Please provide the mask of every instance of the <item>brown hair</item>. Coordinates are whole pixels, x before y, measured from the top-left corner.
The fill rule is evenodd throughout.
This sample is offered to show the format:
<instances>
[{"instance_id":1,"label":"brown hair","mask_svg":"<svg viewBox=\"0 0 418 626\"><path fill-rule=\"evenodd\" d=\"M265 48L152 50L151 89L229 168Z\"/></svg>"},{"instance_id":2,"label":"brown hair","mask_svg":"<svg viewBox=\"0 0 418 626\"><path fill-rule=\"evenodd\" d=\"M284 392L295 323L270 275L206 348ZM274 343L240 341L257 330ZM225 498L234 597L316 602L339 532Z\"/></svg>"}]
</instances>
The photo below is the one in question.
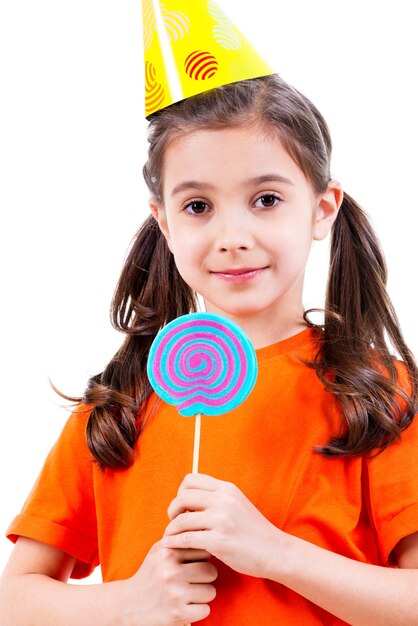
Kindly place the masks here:
<instances>
[{"instance_id":1,"label":"brown hair","mask_svg":"<svg viewBox=\"0 0 418 626\"><path fill-rule=\"evenodd\" d=\"M336 395L341 403L343 419L340 432L317 451L327 455L354 455L382 449L400 435L401 430L409 425L418 409L418 370L413 356L404 341L396 315L386 290L387 271L382 251L364 210L345 192L343 202L331 233L330 264L323 325L313 324L307 316L317 308L305 311L304 318L307 323L320 329L320 340L313 361L305 363L314 369L327 390ZM101 467L120 469L130 466L134 459L133 447L144 425L146 401L152 392L146 373L147 358L152 341L161 327L176 317L197 310L196 295L178 273L173 257L154 217L148 216L134 239L115 292L111 307L113 325L125 334L125 341L103 372L91 378L82 399L76 398L94 407L88 419L87 436L89 448ZM148 160L143 169L144 178L156 202L163 202L161 173L165 150L169 144L182 134L197 129L216 129L255 123L263 129L276 131L286 149L319 194L325 191L330 180L331 140L327 124L317 109L307 98L275 74L227 85L184 100L150 116ZM405 364L409 380L409 394L399 384L396 360L386 345L385 332Z\"/></svg>"}]
</instances>

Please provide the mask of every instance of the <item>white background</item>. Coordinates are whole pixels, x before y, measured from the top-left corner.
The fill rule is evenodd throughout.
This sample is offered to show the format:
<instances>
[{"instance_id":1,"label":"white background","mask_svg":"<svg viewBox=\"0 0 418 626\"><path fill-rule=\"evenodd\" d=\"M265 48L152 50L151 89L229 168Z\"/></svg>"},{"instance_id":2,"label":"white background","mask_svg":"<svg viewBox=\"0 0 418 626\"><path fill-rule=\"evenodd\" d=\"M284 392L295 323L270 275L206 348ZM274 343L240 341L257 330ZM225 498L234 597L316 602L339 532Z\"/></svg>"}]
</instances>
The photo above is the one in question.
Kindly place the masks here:
<instances>
[{"instance_id":1,"label":"white background","mask_svg":"<svg viewBox=\"0 0 418 626\"><path fill-rule=\"evenodd\" d=\"M89 376L102 370L122 339L110 326L108 308L130 239L147 213L148 194L141 173L146 147L143 108L142 26L139 0L15 0L2 5L0 17L0 82L1 324L0 530L3 534L14 515L18 512L68 414L49 387L48 377L67 394L81 394ZM418 355L415 310L418 304L416 271L417 187L417 150L418 138L416 76L417 42L413 2L305 0L283 2L226 0L220 3L236 24L287 81L307 95L320 109L330 126L334 145L332 174L368 213L385 250L389 268L389 289L407 341ZM305 306L322 306L326 278L328 241L314 247L306 279ZM13 546L0 536L0 570ZM100 579L98 570L88 582Z\"/></svg>"}]
</instances>

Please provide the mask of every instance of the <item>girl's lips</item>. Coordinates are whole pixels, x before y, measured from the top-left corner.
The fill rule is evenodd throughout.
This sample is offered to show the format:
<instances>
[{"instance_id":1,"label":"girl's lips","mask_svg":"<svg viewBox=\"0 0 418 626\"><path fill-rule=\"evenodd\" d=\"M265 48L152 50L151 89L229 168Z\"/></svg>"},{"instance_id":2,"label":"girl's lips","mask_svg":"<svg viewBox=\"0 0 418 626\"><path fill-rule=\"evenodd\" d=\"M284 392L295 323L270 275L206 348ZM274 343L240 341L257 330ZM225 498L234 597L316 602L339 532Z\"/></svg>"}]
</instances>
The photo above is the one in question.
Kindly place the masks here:
<instances>
[{"instance_id":1,"label":"girl's lips","mask_svg":"<svg viewBox=\"0 0 418 626\"><path fill-rule=\"evenodd\" d=\"M267 268L249 269L245 269L243 270L233 270L234 273L224 272L213 272L216 276L222 279L232 283L237 283L246 282L251 280L262 273Z\"/></svg>"}]
</instances>

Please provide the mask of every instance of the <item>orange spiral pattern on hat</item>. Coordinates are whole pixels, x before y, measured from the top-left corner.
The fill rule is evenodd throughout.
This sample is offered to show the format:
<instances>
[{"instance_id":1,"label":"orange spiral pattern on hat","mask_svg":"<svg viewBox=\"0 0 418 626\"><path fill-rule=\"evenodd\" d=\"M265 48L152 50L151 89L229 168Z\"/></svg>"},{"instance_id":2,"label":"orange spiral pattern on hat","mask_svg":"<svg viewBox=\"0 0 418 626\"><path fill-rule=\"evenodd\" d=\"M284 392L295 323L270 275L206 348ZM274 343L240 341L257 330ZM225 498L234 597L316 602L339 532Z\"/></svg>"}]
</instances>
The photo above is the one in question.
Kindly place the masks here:
<instances>
[{"instance_id":1,"label":"orange spiral pattern on hat","mask_svg":"<svg viewBox=\"0 0 418 626\"><path fill-rule=\"evenodd\" d=\"M146 114L148 115L159 109L163 102L165 97L165 93L164 89L160 83L156 81L156 71L154 65L148 61L145 62L145 85L146 89L145 100Z\"/></svg>"},{"instance_id":2,"label":"orange spiral pattern on hat","mask_svg":"<svg viewBox=\"0 0 418 626\"><path fill-rule=\"evenodd\" d=\"M165 6L161 3L161 8L164 24L167 32L171 41L176 41L183 38L189 31L190 21L187 15L180 11L171 11L167 10Z\"/></svg>"},{"instance_id":3,"label":"orange spiral pattern on hat","mask_svg":"<svg viewBox=\"0 0 418 626\"><path fill-rule=\"evenodd\" d=\"M209 52L199 50L191 53L185 60L185 70L187 75L191 78L197 80L205 80L214 76L218 69L218 62L215 56Z\"/></svg>"}]
</instances>

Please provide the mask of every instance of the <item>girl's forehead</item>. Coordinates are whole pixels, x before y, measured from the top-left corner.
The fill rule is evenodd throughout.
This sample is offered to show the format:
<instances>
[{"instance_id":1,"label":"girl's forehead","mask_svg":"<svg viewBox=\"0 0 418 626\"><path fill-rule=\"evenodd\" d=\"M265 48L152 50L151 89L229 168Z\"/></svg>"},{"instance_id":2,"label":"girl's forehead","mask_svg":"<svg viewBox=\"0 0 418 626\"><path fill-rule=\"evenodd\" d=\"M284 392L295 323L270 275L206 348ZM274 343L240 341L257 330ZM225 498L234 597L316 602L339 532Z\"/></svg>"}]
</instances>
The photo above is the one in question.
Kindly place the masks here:
<instances>
[{"instance_id":1,"label":"girl's forehead","mask_svg":"<svg viewBox=\"0 0 418 626\"><path fill-rule=\"evenodd\" d=\"M163 176L165 190L169 192L180 178L211 177L218 179L228 176L238 180L242 178L249 178L250 174L255 178L274 173L293 182L294 185L303 184L305 178L299 167L286 150L278 134L273 132L269 134L256 127L248 127L230 127L219 129L198 129L179 134L166 150L164 157Z\"/></svg>"},{"instance_id":2,"label":"girl's forehead","mask_svg":"<svg viewBox=\"0 0 418 626\"><path fill-rule=\"evenodd\" d=\"M276 150L285 151L278 132L266 131L259 126L251 125L240 125L221 128L197 128L183 132L179 132L168 147L167 151L183 151L197 149L202 145L210 146L211 145L221 144L225 147L238 147L270 144Z\"/></svg>"}]
</instances>

